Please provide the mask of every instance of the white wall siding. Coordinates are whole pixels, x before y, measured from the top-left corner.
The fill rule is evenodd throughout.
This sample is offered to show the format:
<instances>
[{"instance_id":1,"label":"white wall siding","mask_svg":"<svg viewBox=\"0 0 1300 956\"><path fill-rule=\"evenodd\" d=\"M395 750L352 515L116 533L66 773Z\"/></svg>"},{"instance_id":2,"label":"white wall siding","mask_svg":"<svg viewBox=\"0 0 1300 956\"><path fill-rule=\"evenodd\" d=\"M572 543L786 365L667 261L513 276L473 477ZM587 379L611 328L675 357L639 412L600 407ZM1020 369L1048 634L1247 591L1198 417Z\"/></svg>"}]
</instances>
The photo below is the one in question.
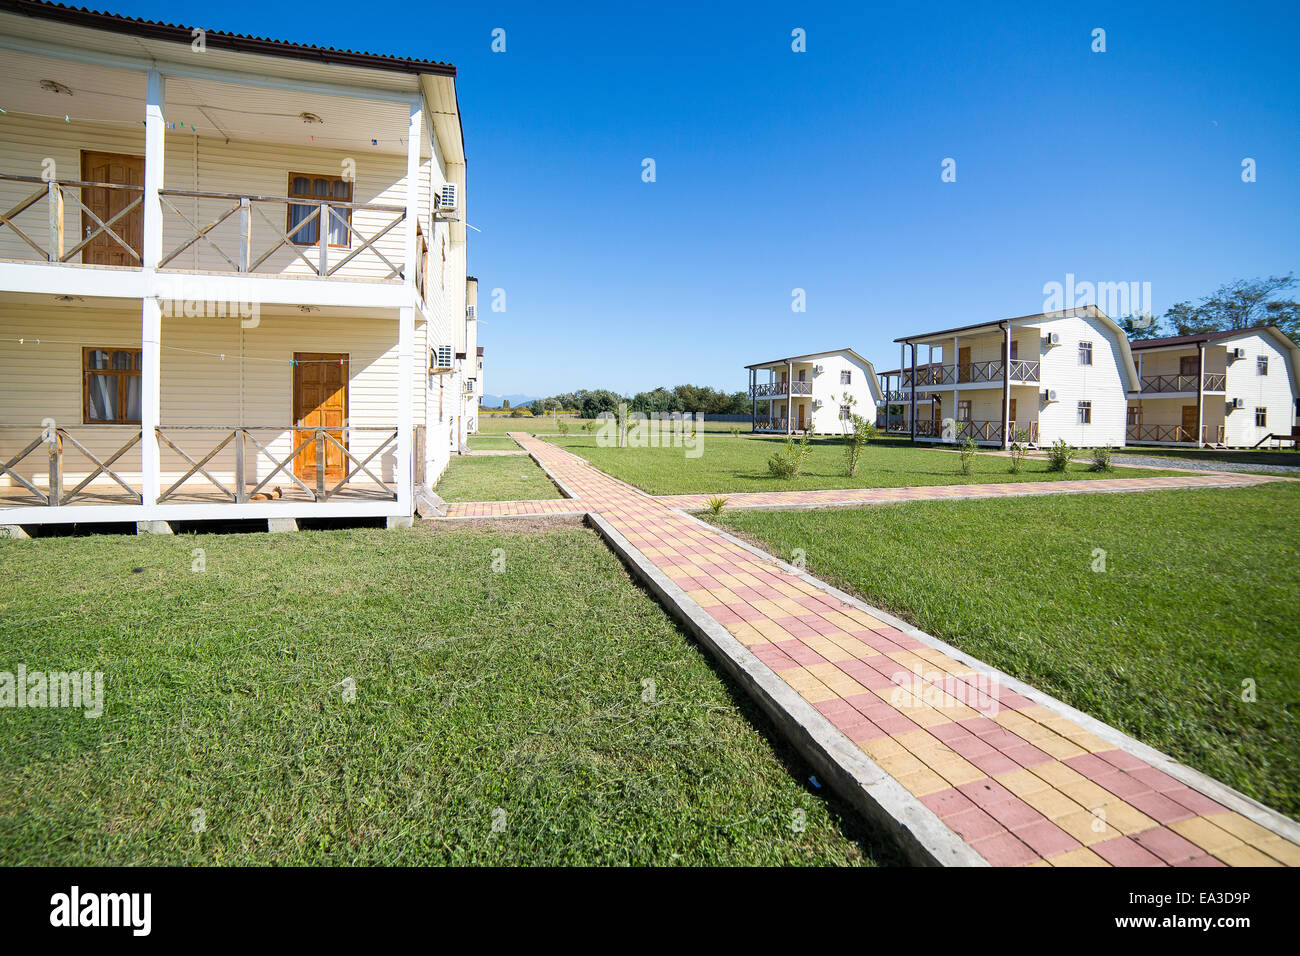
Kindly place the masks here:
<instances>
[{"instance_id":1,"label":"white wall siding","mask_svg":"<svg viewBox=\"0 0 1300 956\"><path fill-rule=\"evenodd\" d=\"M1229 402L1234 398L1242 398L1246 407L1226 412L1225 443L1234 446L1252 446L1271 433L1289 433L1295 420L1295 403L1293 353L1279 345L1270 334L1253 333L1219 343L1229 348L1240 347L1245 348L1246 358L1230 362L1227 367L1226 397ZM1255 425L1256 408L1267 408L1267 424L1263 428ZM1268 373L1262 376L1257 374L1257 358L1260 354L1268 357Z\"/></svg>"},{"instance_id":2,"label":"white wall siding","mask_svg":"<svg viewBox=\"0 0 1300 956\"><path fill-rule=\"evenodd\" d=\"M1077 447L1120 446L1125 444L1127 414L1126 383L1122 370L1122 354L1118 333L1113 332L1092 316L1073 316L1045 321L1039 325L1041 362L1040 390L1056 389L1057 402L1039 402L1039 444L1049 444L1060 438ZM1079 344L1082 340L1092 342L1092 365L1079 365ZM1091 425L1081 425L1078 421L1079 401L1091 401ZM1050 347L1042 344L1044 336L1052 332L1060 333L1060 344ZM1034 357L1021 345L1019 358L1026 359Z\"/></svg>"}]
</instances>

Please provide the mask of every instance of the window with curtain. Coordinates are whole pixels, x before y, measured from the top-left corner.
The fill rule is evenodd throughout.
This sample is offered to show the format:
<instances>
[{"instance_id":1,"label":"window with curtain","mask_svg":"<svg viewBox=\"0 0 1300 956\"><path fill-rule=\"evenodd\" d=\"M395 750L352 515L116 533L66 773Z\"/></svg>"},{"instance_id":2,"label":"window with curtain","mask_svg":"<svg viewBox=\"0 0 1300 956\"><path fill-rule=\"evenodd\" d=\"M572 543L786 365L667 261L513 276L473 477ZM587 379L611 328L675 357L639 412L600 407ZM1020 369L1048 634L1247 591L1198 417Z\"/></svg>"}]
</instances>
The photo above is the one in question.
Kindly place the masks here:
<instances>
[{"instance_id":1,"label":"window with curtain","mask_svg":"<svg viewBox=\"0 0 1300 956\"><path fill-rule=\"evenodd\" d=\"M83 347L83 424L138 424L141 420L141 349L120 349Z\"/></svg>"},{"instance_id":2,"label":"window with curtain","mask_svg":"<svg viewBox=\"0 0 1300 956\"><path fill-rule=\"evenodd\" d=\"M339 177L316 175L290 174L288 196L292 199L310 199L310 203L289 203L286 232L296 244L312 245L319 243L321 215L312 216L320 208L318 204L332 200L351 203L353 196L352 183ZM328 245L336 247L350 247L351 209L329 207L328 212Z\"/></svg>"}]
</instances>

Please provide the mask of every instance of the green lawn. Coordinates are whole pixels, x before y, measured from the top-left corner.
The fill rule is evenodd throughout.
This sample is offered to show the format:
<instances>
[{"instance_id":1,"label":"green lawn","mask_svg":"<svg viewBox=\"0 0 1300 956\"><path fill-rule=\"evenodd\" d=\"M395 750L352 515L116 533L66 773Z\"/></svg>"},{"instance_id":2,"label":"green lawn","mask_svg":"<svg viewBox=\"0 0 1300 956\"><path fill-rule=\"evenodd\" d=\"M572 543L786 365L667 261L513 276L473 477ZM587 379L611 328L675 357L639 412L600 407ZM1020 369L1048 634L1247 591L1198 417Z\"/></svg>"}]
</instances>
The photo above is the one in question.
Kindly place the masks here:
<instances>
[{"instance_id":1,"label":"green lawn","mask_svg":"<svg viewBox=\"0 0 1300 956\"><path fill-rule=\"evenodd\" d=\"M551 499L563 497L555 485L528 455L507 456L453 456L446 470L436 486L435 492L446 501L497 501Z\"/></svg>"},{"instance_id":2,"label":"green lawn","mask_svg":"<svg viewBox=\"0 0 1300 956\"><path fill-rule=\"evenodd\" d=\"M583 457L602 470L652 494L717 493L931 485L1104 477L1145 477L1176 472L1117 468L1103 475L1089 471L1086 462L1075 462L1066 473L1048 472L1046 461L1030 459L1019 476L1010 473L1008 459L983 453L976 458L971 476L960 475L958 456L953 452L908 445L889 439L871 444L865 451L856 476L850 479L845 473L843 444L837 439L814 439L812 455L799 478L781 480L768 475L767 459L784 446L784 438L708 434L700 439L700 457L688 458L683 447L633 448L599 447L597 436L572 435L548 439Z\"/></svg>"},{"instance_id":3,"label":"green lawn","mask_svg":"<svg viewBox=\"0 0 1300 956\"><path fill-rule=\"evenodd\" d=\"M522 432L530 434L549 434L558 432L555 421L551 416L539 417L527 415L516 418L508 415L489 415L480 413L478 424L480 434L498 434L503 435L509 432ZM574 432L580 428L582 419L560 416L559 421L566 422Z\"/></svg>"},{"instance_id":4,"label":"green lawn","mask_svg":"<svg viewBox=\"0 0 1300 956\"><path fill-rule=\"evenodd\" d=\"M850 810L808 785L809 767L768 741L766 720L719 677L704 655L638 587L593 532L577 527L533 535L459 527L453 531L346 531L161 537L73 537L0 542L0 670L101 670L105 676L103 716L91 720L72 710L0 709L0 865L346 864L850 864L895 859L866 840ZM206 551L206 572L191 571L196 547ZM356 683L353 702L335 688L348 677ZM506 562L500 574L490 570L495 551ZM207 829L195 833L198 809Z\"/></svg>"},{"instance_id":5,"label":"green lawn","mask_svg":"<svg viewBox=\"0 0 1300 956\"><path fill-rule=\"evenodd\" d=\"M470 450L498 450L521 451L520 446L505 434L494 433L492 434L476 434L468 436L467 443Z\"/></svg>"},{"instance_id":6,"label":"green lawn","mask_svg":"<svg viewBox=\"0 0 1300 956\"><path fill-rule=\"evenodd\" d=\"M904 504L865 509L825 511L739 511L723 514L720 524L763 541L774 553L788 558L796 547L806 551L809 570L988 662L1292 816L1300 815L1300 601L1300 548L1295 528L1300 514L1300 485L1278 482L1245 489ZM1256 682L1258 701L1242 702L1243 680ZM1096 548L1105 550L1105 573L1092 571Z\"/></svg>"}]
</instances>

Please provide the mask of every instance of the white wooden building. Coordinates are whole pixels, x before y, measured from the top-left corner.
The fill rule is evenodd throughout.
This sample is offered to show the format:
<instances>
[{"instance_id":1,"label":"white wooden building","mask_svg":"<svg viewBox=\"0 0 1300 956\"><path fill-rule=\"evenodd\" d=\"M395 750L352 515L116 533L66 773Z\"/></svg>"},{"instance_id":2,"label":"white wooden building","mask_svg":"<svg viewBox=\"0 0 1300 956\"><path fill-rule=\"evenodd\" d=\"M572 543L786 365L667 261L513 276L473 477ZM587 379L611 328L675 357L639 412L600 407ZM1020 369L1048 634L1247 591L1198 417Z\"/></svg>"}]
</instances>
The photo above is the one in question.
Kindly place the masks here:
<instances>
[{"instance_id":1,"label":"white wooden building","mask_svg":"<svg viewBox=\"0 0 1300 956\"><path fill-rule=\"evenodd\" d=\"M1137 361L1139 387L1129 392L1127 438L1131 444L1166 444L1235 447L1251 447L1269 440L1270 435L1291 435L1296 422L1297 400L1300 395L1300 347L1276 327L1260 327L1135 341L1130 344Z\"/></svg>"},{"instance_id":2,"label":"white wooden building","mask_svg":"<svg viewBox=\"0 0 1300 956\"><path fill-rule=\"evenodd\" d=\"M0 126L0 387L0 524L11 528L49 523L131 521L160 532L172 521L265 518L280 528L309 517L373 517L405 525L477 416L466 411L476 360L476 332L467 312L464 149L453 66L438 62L349 52L154 23L44 3L0 7L0 87L5 91Z\"/></svg>"},{"instance_id":3,"label":"white wooden building","mask_svg":"<svg viewBox=\"0 0 1300 956\"><path fill-rule=\"evenodd\" d=\"M1122 446L1125 442L1128 390L1137 388L1137 372L1125 333L1095 305L1054 312L1028 315L897 338L900 349L900 367L881 374L883 392L887 399L886 430L925 442L958 442L969 437L978 443L1006 447L1020 435L1032 445L1046 445L1061 439L1077 447Z\"/></svg>"},{"instance_id":4,"label":"white wooden building","mask_svg":"<svg viewBox=\"0 0 1300 956\"><path fill-rule=\"evenodd\" d=\"M753 431L792 434L810 430L816 434L844 434L849 410L874 423L878 404L883 400L872 363L850 348L777 359L745 366L749 373L748 391L751 398Z\"/></svg>"}]
</instances>

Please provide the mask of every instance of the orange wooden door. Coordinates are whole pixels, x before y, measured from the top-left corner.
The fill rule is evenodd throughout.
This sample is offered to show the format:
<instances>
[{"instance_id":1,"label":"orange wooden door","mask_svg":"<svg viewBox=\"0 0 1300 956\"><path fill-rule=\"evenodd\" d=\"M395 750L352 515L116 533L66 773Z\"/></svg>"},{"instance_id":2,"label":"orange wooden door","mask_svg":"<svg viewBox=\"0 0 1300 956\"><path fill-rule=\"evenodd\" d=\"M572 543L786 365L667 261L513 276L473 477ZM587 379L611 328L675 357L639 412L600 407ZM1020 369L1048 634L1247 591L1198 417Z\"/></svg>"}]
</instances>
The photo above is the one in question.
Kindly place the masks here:
<instances>
[{"instance_id":1,"label":"orange wooden door","mask_svg":"<svg viewBox=\"0 0 1300 956\"><path fill-rule=\"evenodd\" d=\"M801 432L806 428L805 421L805 416L806 406L802 403L798 405L798 427Z\"/></svg>"},{"instance_id":2,"label":"orange wooden door","mask_svg":"<svg viewBox=\"0 0 1300 956\"><path fill-rule=\"evenodd\" d=\"M303 428L323 427L329 429L329 434L346 448L348 444L346 432L342 430L348 416L349 356L345 353L315 353L295 352L293 374L294 424ZM329 481L341 481L346 474L346 459L342 450L327 439L325 443L324 477ZM315 481L317 476L317 445L314 440L296 456L294 466L295 474L306 482ZM312 431L295 431L295 446L315 436Z\"/></svg>"},{"instance_id":3,"label":"orange wooden door","mask_svg":"<svg viewBox=\"0 0 1300 956\"><path fill-rule=\"evenodd\" d=\"M1196 436L1197 420L1198 416L1197 411L1197 406L1193 405L1182 406L1182 424L1180 440L1185 441L1196 441Z\"/></svg>"},{"instance_id":4,"label":"orange wooden door","mask_svg":"<svg viewBox=\"0 0 1300 956\"><path fill-rule=\"evenodd\" d=\"M143 202L115 222L109 220L142 196L141 192L97 187L82 187L82 200L85 206L133 249L137 256L141 254L143 226ZM83 150L81 157L81 177L83 181L135 186L143 186L144 158L137 156ZM82 262L88 264L123 266L139 266L141 261L133 256L116 240L102 230L82 251ZM81 233L72 246L101 227L83 211L81 219Z\"/></svg>"},{"instance_id":5,"label":"orange wooden door","mask_svg":"<svg viewBox=\"0 0 1300 956\"><path fill-rule=\"evenodd\" d=\"M1017 398L1009 398L1009 422L1016 423L1017 419Z\"/></svg>"},{"instance_id":6,"label":"orange wooden door","mask_svg":"<svg viewBox=\"0 0 1300 956\"><path fill-rule=\"evenodd\" d=\"M971 380L971 347L965 347L958 350L958 382L967 382Z\"/></svg>"}]
</instances>

